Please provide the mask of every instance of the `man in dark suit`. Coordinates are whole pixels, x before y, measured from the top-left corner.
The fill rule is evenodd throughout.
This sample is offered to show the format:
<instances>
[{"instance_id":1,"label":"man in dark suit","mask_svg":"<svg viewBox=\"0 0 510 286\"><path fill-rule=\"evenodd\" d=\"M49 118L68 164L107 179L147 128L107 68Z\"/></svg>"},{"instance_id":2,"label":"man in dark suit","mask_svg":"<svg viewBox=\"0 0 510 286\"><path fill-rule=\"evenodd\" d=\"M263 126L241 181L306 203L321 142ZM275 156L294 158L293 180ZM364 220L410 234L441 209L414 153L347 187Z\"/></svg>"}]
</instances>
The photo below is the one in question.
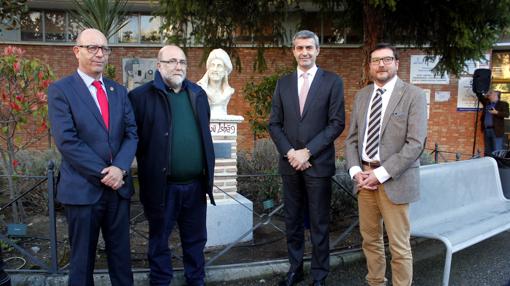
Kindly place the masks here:
<instances>
[{"instance_id":1,"label":"man in dark suit","mask_svg":"<svg viewBox=\"0 0 510 286\"><path fill-rule=\"evenodd\" d=\"M303 279L304 229L303 225L306 207L308 208L311 230L312 251L311 274L313 278L313 285L325 285L325 280L329 272L329 215L331 196L331 183L330 178L335 172L335 154L334 141L341 133L345 127L344 116L343 82L341 78L335 74L318 68L315 62L319 52L319 41L317 35L310 31L304 30L296 33L293 38L293 54L298 64L297 71L279 79L273 96L269 127L270 134L280 154L279 171L282 176L284 192L286 235L290 267L285 279L279 285L294 285Z\"/></svg>"},{"instance_id":2,"label":"man in dark suit","mask_svg":"<svg viewBox=\"0 0 510 286\"><path fill-rule=\"evenodd\" d=\"M69 285L94 285L93 274L97 243L100 229L105 242L111 284L120 286L133 285L131 266L129 224L129 212L130 198L133 192L132 181L129 170L135 155L137 144L136 123L125 88L113 81L103 77L102 73L111 51L103 34L96 29L86 29L79 34L76 45L73 50L78 62L77 72L50 85L48 92L49 116L51 124L51 131L62 158L57 189L57 198L65 207L71 250L69 280Z\"/></svg>"},{"instance_id":3,"label":"man in dark suit","mask_svg":"<svg viewBox=\"0 0 510 286\"><path fill-rule=\"evenodd\" d=\"M493 151L502 150L503 146L505 129L504 122L505 118L509 116L509 105L507 102L500 100L501 92L492 90L488 92L486 98L481 94L476 94L483 106L483 112L481 118L482 129L484 133L484 142L485 146L484 150L486 156L491 155Z\"/></svg>"},{"instance_id":4,"label":"man in dark suit","mask_svg":"<svg viewBox=\"0 0 510 286\"><path fill-rule=\"evenodd\" d=\"M171 254L168 244L168 240L174 226L178 225L182 245L184 270L188 286L205 286L205 260L203 251L207 240L206 221L206 193L214 205L214 199L212 194L215 158L212 140L209 127L210 111L207 95L203 89L186 78L187 59L182 49L173 45L168 45L159 50L157 68L154 80L134 89L129 93L136 119L140 141L137 152L137 160L139 169L140 197L149 225L149 245L148 254L150 270L150 285L169 285L173 277Z\"/></svg>"},{"instance_id":5,"label":"man in dark suit","mask_svg":"<svg viewBox=\"0 0 510 286\"><path fill-rule=\"evenodd\" d=\"M412 257L410 241L409 203L419 199L419 158L424 148L427 134L427 105L424 91L399 79L397 73L399 64L397 51L392 45L382 43L376 46L370 54L370 76L374 82L359 91L356 95L351 115L349 133L345 142L345 155L350 174L356 183L354 192L358 194L358 202L360 225L360 230L363 240L362 246L367 262L368 273L366 279L370 286L386 286L386 263L383 236L383 221L388 237L391 254L392 284L396 286L410 286L412 282Z\"/></svg>"}]
</instances>

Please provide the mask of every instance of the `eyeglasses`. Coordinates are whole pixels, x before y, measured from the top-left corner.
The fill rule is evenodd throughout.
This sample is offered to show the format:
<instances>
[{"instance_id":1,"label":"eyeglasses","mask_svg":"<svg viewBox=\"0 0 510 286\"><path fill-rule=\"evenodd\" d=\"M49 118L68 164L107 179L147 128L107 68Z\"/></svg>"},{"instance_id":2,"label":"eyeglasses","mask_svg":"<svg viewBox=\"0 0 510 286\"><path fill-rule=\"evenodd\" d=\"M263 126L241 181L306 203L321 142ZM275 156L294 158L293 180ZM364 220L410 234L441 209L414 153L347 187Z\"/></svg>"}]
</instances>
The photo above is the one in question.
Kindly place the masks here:
<instances>
[{"instance_id":1,"label":"eyeglasses","mask_svg":"<svg viewBox=\"0 0 510 286\"><path fill-rule=\"evenodd\" d=\"M101 48L103 54L106 55L107 55L111 54L112 50L111 48L106 46L88 45L79 45L76 47L85 48L86 48L88 52L95 55Z\"/></svg>"},{"instance_id":2,"label":"eyeglasses","mask_svg":"<svg viewBox=\"0 0 510 286\"><path fill-rule=\"evenodd\" d=\"M370 64L373 65L379 65L381 60L382 60L383 64L385 65L389 65L396 59L393 57L384 57L380 58L376 57L378 58L371 58L370 60Z\"/></svg>"},{"instance_id":3,"label":"eyeglasses","mask_svg":"<svg viewBox=\"0 0 510 286\"><path fill-rule=\"evenodd\" d=\"M167 60L161 60L158 62L163 63L170 65L168 66L172 68L177 66L177 64L180 64L182 68L187 66L187 61L185 60L178 60L174 58Z\"/></svg>"}]
</instances>

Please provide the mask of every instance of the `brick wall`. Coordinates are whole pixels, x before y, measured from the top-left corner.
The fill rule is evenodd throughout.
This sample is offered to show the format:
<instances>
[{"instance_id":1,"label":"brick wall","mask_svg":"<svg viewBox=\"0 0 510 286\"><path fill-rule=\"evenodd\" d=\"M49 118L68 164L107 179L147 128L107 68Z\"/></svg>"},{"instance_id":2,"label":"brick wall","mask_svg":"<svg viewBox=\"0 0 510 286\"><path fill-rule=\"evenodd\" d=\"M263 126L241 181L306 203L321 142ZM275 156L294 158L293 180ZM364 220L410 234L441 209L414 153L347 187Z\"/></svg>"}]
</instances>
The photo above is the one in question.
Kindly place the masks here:
<instances>
[{"instance_id":1,"label":"brick wall","mask_svg":"<svg viewBox=\"0 0 510 286\"><path fill-rule=\"evenodd\" d=\"M457 96L457 78L450 77L450 85L418 85L431 91L431 101L427 149L434 149L434 143L438 143L441 150L466 154L461 158L465 158L472 153L475 112L456 112ZM292 67L293 59L290 49L266 49L266 56L268 70L263 74L254 72L252 68L256 55L256 49L244 48L239 51L242 63L242 72L234 70L230 77L230 84L236 91L229 104L228 108L229 114L238 115L245 115L249 108L248 104L244 101L242 90L246 83L260 80L264 75L268 75L280 69ZM349 118L355 93L359 89L358 84L361 74L361 48L322 48L317 60L318 65L327 70L335 72L343 77L344 85L347 126L349 122ZM27 55L41 58L52 67L58 78L74 72L77 66L77 62L72 51L72 46L66 45L53 46L39 45L18 45L27 51ZM122 78L121 59L127 57L156 58L159 48L135 47L115 47L109 61L117 67L117 80ZM199 64L202 54L202 50L198 48L189 48L187 52L189 64L188 69L188 78L194 81L199 80L205 71L205 67ZM253 146L253 135L247 122L239 124L239 150L250 150ZM409 63L411 54L422 54L418 50L402 50L400 57L399 77L409 82ZM439 91L450 91L451 97L448 102L434 102L434 92ZM347 132L347 128L336 142L338 149L338 155L343 156L343 141ZM483 150L483 139L478 128L477 137L477 149ZM37 146L41 148L48 145L47 137ZM454 158L453 154L444 154L449 159ZM0 44L1 50L6 45Z\"/></svg>"}]
</instances>

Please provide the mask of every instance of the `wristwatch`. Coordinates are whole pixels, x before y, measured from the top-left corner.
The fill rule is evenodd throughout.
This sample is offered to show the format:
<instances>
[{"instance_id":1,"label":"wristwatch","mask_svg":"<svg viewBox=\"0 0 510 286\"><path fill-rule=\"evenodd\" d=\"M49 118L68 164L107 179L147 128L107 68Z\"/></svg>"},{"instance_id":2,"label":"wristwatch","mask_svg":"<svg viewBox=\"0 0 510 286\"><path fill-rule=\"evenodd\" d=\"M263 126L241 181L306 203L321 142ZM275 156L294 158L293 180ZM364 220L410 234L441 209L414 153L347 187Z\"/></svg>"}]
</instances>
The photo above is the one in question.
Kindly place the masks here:
<instances>
[{"instance_id":1,"label":"wristwatch","mask_svg":"<svg viewBox=\"0 0 510 286\"><path fill-rule=\"evenodd\" d=\"M126 170L120 169L122 173L124 179L128 174L128 172Z\"/></svg>"}]
</instances>

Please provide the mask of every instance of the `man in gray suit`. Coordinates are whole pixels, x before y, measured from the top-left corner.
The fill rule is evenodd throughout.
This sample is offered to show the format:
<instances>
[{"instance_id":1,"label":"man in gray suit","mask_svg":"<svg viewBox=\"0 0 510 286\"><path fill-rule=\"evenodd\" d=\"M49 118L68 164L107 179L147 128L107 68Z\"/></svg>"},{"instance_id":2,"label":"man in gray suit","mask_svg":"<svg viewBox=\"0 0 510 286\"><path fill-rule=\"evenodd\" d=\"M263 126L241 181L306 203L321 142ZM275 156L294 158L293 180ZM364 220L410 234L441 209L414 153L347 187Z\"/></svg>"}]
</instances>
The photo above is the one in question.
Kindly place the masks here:
<instances>
[{"instance_id":1,"label":"man in gray suit","mask_svg":"<svg viewBox=\"0 0 510 286\"><path fill-rule=\"evenodd\" d=\"M370 74L374 83L360 90L356 95L350 121L350 129L345 144L345 154L350 175L356 181L355 194L357 191L360 222L360 230L363 240L362 247L367 260L368 273L366 279L369 285L386 285L385 273L386 267L383 237L383 220L388 236L392 260L392 281L394 286L412 285L412 256L410 242L409 203L419 199L419 158L425 144L427 133L427 115L425 94L420 88L406 83L398 78L397 73L399 64L397 50L389 44L378 44L370 54Z\"/></svg>"}]
</instances>

